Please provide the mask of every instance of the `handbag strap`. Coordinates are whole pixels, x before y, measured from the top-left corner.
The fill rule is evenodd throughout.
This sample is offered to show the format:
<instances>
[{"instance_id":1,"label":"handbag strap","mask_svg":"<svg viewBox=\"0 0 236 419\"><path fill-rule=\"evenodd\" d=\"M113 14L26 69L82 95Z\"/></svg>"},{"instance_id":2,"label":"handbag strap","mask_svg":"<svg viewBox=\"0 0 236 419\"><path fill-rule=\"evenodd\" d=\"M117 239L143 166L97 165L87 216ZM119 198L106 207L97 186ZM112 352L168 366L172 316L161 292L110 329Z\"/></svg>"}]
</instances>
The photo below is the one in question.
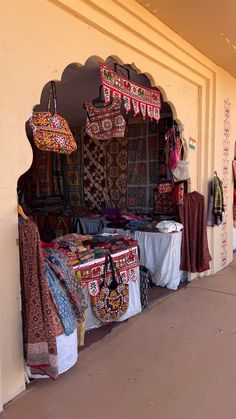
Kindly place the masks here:
<instances>
[{"instance_id":1,"label":"handbag strap","mask_svg":"<svg viewBox=\"0 0 236 419\"><path fill-rule=\"evenodd\" d=\"M183 156L183 161L186 161L188 156L187 143L185 139L186 138L182 138L182 142L180 152L180 158L181 156L181 151L182 147L184 151Z\"/></svg>"},{"instance_id":2,"label":"handbag strap","mask_svg":"<svg viewBox=\"0 0 236 419\"><path fill-rule=\"evenodd\" d=\"M55 81L52 80L51 83L49 95L48 106L48 112L50 111L51 103L53 103L53 108L54 108L52 113L55 114L57 114L57 104L56 89L56 85Z\"/></svg>"},{"instance_id":3,"label":"handbag strap","mask_svg":"<svg viewBox=\"0 0 236 419\"><path fill-rule=\"evenodd\" d=\"M109 288L114 289L118 286L118 284L122 282L121 276L119 271L115 263L112 258L111 254L108 251L105 256L104 269L104 277L102 285L107 285ZM108 286L106 279L107 277L108 267L110 266L111 271L111 275L112 279L111 284ZM117 279L116 274L117 274L119 281Z\"/></svg>"}]
</instances>

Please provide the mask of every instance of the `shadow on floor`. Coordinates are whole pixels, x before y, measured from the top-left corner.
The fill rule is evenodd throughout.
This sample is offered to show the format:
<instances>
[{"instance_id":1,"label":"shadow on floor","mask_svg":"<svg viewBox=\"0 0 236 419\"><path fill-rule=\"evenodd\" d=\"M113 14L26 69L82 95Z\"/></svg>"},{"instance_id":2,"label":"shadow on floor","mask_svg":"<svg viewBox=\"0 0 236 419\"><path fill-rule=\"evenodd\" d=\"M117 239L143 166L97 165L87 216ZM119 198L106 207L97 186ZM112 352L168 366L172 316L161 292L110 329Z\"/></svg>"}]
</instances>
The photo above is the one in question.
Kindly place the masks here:
<instances>
[{"instance_id":1,"label":"shadow on floor","mask_svg":"<svg viewBox=\"0 0 236 419\"><path fill-rule=\"evenodd\" d=\"M101 340L106 336L111 333L112 329L119 326L125 322L121 322L123 323L115 323L107 324L98 328L96 328L86 332L85 341L85 342L84 346L79 348L80 352L87 348L93 344ZM180 283L180 284L177 291L174 291L167 288L153 285L151 287L149 284L148 295L149 305L150 305L166 296L170 295L187 286L187 283ZM128 323L128 319L124 321Z\"/></svg>"}]
</instances>

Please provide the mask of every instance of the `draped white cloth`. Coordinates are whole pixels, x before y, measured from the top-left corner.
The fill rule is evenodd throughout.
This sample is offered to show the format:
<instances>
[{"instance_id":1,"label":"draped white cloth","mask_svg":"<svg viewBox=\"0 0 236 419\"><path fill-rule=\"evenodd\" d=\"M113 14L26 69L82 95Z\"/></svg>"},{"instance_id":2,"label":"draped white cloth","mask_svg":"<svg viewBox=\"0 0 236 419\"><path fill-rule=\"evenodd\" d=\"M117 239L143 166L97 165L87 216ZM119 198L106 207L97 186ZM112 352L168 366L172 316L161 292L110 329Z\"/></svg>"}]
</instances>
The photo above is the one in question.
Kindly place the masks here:
<instances>
[{"instance_id":1,"label":"draped white cloth","mask_svg":"<svg viewBox=\"0 0 236 419\"><path fill-rule=\"evenodd\" d=\"M140 263L149 269L153 282L158 286L166 287L173 290L176 290L182 278L183 274L179 267L180 267L181 244L182 232L167 233L135 231L135 238L138 242L140 251Z\"/></svg>"}]
</instances>

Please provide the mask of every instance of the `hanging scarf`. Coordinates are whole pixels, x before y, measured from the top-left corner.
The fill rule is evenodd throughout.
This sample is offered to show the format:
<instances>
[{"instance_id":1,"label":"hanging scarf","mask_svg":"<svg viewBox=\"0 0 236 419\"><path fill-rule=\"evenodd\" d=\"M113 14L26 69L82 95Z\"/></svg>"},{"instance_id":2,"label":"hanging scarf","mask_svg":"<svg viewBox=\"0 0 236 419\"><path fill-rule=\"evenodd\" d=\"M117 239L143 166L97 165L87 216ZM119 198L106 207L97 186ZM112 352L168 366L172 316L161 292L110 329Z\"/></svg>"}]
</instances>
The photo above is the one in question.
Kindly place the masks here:
<instances>
[{"instance_id":1,"label":"hanging scarf","mask_svg":"<svg viewBox=\"0 0 236 419\"><path fill-rule=\"evenodd\" d=\"M52 314L51 302L51 298L44 270L44 262L38 229L34 222L29 219L28 221L19 223L19 235L20 257L22 305L23 331L25 356L26 364L31 367L34 367L34 371L38 370L38 373L43 372L53 378L56 378L58 374L57 352L55 332Z\"/></svg>"},{"instance_id":2,"label":"hanging scarf","mask_svg":"<svg viewBox=\"0 0 236 419\"><path fill-rule=\"evenodd\" d=\"M184 226L182 235L181 262L180 269L189 272L202 272L209 269L209 263L212 259L209 252L208 245L204 209L204 196L196 191L185 195L184 204L179 206L180 217L180 221Z\"/></svg>"},{"instance_id":3,"label":"hanging scarf","mask_svg":"<svg viewBox=\"0 0 236 419\"><path fill-rule=\"evenodd\" d=\"M221 216L223 211L224 211L224 202L223 195L222 182L219 178L218 176L215 176L213 181L214 187L213 207L213 214Z\"/></svg>"},{"instance_id":4,"label":"hanging scarf","mask_svg":"<svg viewBox=\"0 0 236 419\"><path fill-rule=\"evenodd\" d=\"M57 308L60 319L64 329L65 335L69 335L74 332L76 327L76 323L74 318L72 309L65 292L62 287L58 279L55 274L50 267L46 261L45 263L45 271L48 284L54 302Z\"/></svg>"}]
</instances>

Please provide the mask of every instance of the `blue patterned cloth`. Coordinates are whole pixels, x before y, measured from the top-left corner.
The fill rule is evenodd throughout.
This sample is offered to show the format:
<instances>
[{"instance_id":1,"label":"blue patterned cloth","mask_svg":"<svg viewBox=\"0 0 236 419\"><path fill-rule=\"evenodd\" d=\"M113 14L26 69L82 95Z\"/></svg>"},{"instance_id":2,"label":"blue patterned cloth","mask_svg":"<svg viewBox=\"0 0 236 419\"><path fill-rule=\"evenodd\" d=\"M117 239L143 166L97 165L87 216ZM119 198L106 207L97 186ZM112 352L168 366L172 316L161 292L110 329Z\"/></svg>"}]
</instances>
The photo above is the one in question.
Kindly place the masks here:
<instances>
[{"instance_id":1,"label":"blue patterned cloth","mask_svg":"<svg viewBox=\"0 0 236 419\"><path fill-rule=\"evenodd\" d=\"M51 294L54 302L57 308L60 319L64 329L65 335L69 335L74 332L75 328L76 328L76 324L71 305L61 284L59 280L55 274L52 270L47 262L45 262L44 265L46 277Z\"/></svg>"},{"instance_id":2,"label":"blue patterned cloth","mask_svg":"<svg viewBox=\"0 0 236 419\"><path fill-rule=\"evenodd\" d=\"M84 313L87 307L87 302L85 298L80 284L75 273L72 268L67 261L66 257L62 253L55 249L49 248L44 252L45 259L48 264L53 272L56 276L68 299L71 305L72 310L74 314L75 318L78 322L83 321L84 317Z\"/></svg>"}]
</instances>

